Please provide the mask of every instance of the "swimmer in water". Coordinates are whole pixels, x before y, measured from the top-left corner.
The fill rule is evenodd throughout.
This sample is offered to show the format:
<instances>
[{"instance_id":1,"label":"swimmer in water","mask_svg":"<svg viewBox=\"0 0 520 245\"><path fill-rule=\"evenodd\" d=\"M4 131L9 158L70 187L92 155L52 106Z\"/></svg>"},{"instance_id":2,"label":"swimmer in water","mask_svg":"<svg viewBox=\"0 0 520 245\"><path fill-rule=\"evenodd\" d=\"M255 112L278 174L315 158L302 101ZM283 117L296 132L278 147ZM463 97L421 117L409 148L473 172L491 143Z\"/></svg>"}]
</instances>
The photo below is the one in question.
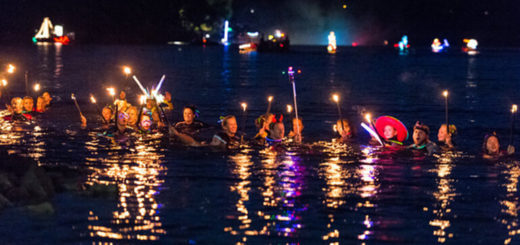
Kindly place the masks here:
<instances>
[{"instance_id":1,"label":"swimmer in water","mask_svg":"<svg viewBox=\"0 0 520 245\"><path fill-rule=\"evenodd\" d=\"M183 117L184 121L176 123L172 130L173 134L183 143L187 145L193 146L197 146L204 145L204 142L200 142L199 135L201 130L209 127L208 125L196 119L197 115L197 109L193 106L188 106L183 109Z\"/></svg>"},{"instance_id":2,"label":"swimmer in water","mask_svg":"<svg viewBox=\"0 0 520 245\"><path fill-rule=\"evenodd\" d=\"M49 92L44 92L42 95L42 96L44 103L44 108L47 109L51 104L52 98Z\"/></svg>"},{"instance_id":3,"label":"swimmer in water","mask_svg":"<svg viewBox=\"0 0 520 245\"><path fill-rule=\"evenodd\" d=\"M389 116L382 116L377 118L375 122L375 127L378 134L382 136L382 137L385 142L385 146L396 147L403 146L403 142L408 138L408 132L404 124L397 119L393 117Z\"/></svg>"},{"instance_id":4,"label":"swimmer in water","mask_svg":"<svg viewBox=\"0 0 520 245\"><path fill-rule=\"evenodd\" d=\"M39 96L37 99L36 105L36 109L35 112L41 113L45 112L45 102L43 98L44 97Z\"/></svg>"},{"instance_id":5,"label":"swimmer in water","mask_svg":"<svg viewBox=\"0 0 520 245\"><path fill-rule=\"evenodd\" d=\"M132 129L128 127L128 121L129 117L128 114L124 113L125 112L120 112L117 117L117 121L116 125L115 132L113 132L113 141L118 144L122 146L129 146L133 143L131 139L132 139L131 135L134 131Z\"/></svg>"},{"instance_id":6,"label":"swimmer in water","mask_svg":"<svg viewBox=\"0 0 520 245\"><path fill-rule=\"evenodd\" d=\"M126 111L129 107L130 106L127 102L126 97L126 93L123 91L121 91L119 97L119 98L114 101L114 105L117 107L118 111Z\"/></svg>"},{"instance_id":7,"label":"swimmer in water","mask_svg":"<svg viewBox=\"0 0 520 245\"><path fill-rule=\"evenodd\" d=\"M271 113L267 113L267 114L262 115L255 120L255 125L258 130L258 132L255 136L254 138L255 142L259 145L265 145L265 140L269 133L269 125L272 123L275 116Z\"/></svg>"},{"instance_id":8,"label":"swimmer in water","mask_svg":"<svg viewBox=\"0 0 520 245\"><path fill-rule=\"evenodd\" d=\"M342 120L337 120L335 127L336 130L339 136L340 137L336 139L336 142L341 143L345 143L349 142L353 138L353 134L352 129L350 125L350 122L346 119L340 119Z\"/></svg>"},{"instance_id":9,"label":"swimmer in water","mask_svg":"<svg viewBox=\"0 0 520 245\"><path fill-rule=\"evenodd\" d=\"M138 125L137 125L139 118L139 113L137 107L133 106L130 106L126 111L129 117L128 122L128 126L134 129L137 129Z\"/></svg>"},{"instance_id":10,"label":"swimmer in water","mask_svg":"<svg viewBox=\"0 0 520 245\"><path fill-rule=\"evenodd\" d=\"M22 98L18 97L16 97L11 100L11 115L6 116L5 115L4 120L13 121L28 121L32 119L32 116L28 114L24 114L23 111L24 109L23 102Z\"/></svg>"},{"instance_id":11,"label":"swimmer in water","mask_svg":"<svg viewBox=\"0 0 520 245\"><path fill-rule=\"evenodd\" d=\"M152 128L152 122L149 116L147 115L142 115L139 124L139 133L144 134L153 133L154 131Z\"/></svg>"},{"instance_id":12,"label":"swimmer in water","mask_svg":"<svg viewBox=\"0 0 520 245\"><path fill-rule=\"evenodd\" d=\"M499 139L495 132L492 133L485 136L484 141L482 146L483 154L483 159L497 160L501 157L514 154L515 150L514 146L510 145L508 145L507 150L506 152L500 150L500 144Z\"/></svg>"},{"instance_id":13,"label":"swimmer in water","mask_svg":"<svg viewBox=\"0 0 520 245\"><path fill-rule=\"evenodd\" d=\"M446 124L442 124L439 129L437 137L438 137L439 146L440 146L442 150L452 150L456 147L453 141L453 137L454 137L457 131L455 125L450 125L449 130L449 134L447 130Z\"/></svg>"},{"instance_id":14,"label":"swimmer in water","mask_svg":"<svg viewBox=\"0 0 520 245\"><path fill-rule=\"evenodd\" d=\"M417 121L413 129L413 138L414 144L410 145L408 149L417 150L423 152L427 155L431 155L434 153L438 152L438 147L435 143L430 141L429 139L429 135L430 131L428 126L418 121Z\"/></svg>"},{"instance_id":15,"label":"swimmer in water","mask_svg":"<svg viewBox=\"0 0 520 245\"><path fill-rule=\"evenodd\" d=\"M283 123L281 120L277 120L279 121L273 122L269 125L269 134L266 138L266 142L268 146L273 146L275 147L280 146L283 142L285 135L285 128Z\"/></svg>"},{"instance_id":16,"label":"swimmer in water","mask_svg":"<svg viewBox=\"0 0 520 245\"><path fill-rule=\"evenodd\" d=\"M23 99L23 109L24 107L23 113L26 114L32 114L34 111L34 102L33 98L29 96L25 96Z\"/></svg>"},{"instance_id":17,"label":"swimmer in water","mask_svg":"<svg viewBox=\"0 0 520 245\"><path fill-rule=\"evenodd\" d=\"M302 133L304 126L302 122L302 118L300 116L298 119L294 118L292 120L292 130L289 132L288 137L292 142L296 142L298 143L302 142Z\"/></svg>"},{"instance_id":18,"label":"swimmer in water","mask_svg":"<svg viewBox=\"0 0 520 245\"><path fill-rule=\"evenodd\" d=\"M238 127L236 119L234 115L230 115L223 118L221 123L222 131L214 135L210 145L218 148L227 149L235 149L240 147L240 138L236 136Z\"/></svg>"}]
</instances>

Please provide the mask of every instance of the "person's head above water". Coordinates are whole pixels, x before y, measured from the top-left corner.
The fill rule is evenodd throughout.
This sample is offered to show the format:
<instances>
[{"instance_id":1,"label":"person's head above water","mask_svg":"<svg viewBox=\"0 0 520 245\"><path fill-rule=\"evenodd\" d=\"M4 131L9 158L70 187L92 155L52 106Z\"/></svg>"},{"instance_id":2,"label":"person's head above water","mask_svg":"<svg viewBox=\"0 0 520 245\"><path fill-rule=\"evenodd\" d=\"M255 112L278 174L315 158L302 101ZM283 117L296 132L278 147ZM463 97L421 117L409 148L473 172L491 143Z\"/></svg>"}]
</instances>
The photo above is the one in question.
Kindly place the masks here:
<instances>
[{"instance_id":1,"label":"person's head above water","mask_svg":"<svg viewBox=\"0 0 520 245\"><path fill-rule=\"evenodd\" d=\"M151 121L149 116L147 115L143 115L141 118L140 125L141 129L146 131L150 129L152 125L152 121Z\"/></svg>"},{"instance_id":2,"label":"person's head above water","mask_svg":"<svg viewBox=\"0 0 520 245\"><path fill-rule=\"evenodd\" d=\"M442 124L439 129L438 132L438 136L437 134L438 140L439 142L443 142L446 143L447 139L451 139L456 133L457 130L455 126L450 124L450 134L448 135L446 124Z\"/></svg>"},{"instance_id":3,"label":"person's head above water","mask_svg":"<svg viewBox=\"0 0 520 245\"><path fill-rule=\"evenodd\" d=\"M500 145L499 140L495 133L491 134L489 134L485 136L482 148L483 148L483 153L489 155L499 155L500 153Z\"/></svg>"},{"instance_id":4,"label":"person's head above water","mask_svg":"<svg viewBox=\"0 0 520 245\"><path fill-rule=\"evenodd\" d=\"M36 106L36 110L39 112L43 112L45 109L45 103L43 97L39 96L37 99Z\"/></svg>"},{"instance_id":5,"label":"person's head above water","mask_svg":"<svg viewBox=\"0 0 520 245\"><path fill-rule=\"evenodd\" d=\"M221 122L222 127L226 134L230 136L234 136L236 134L238 127L236 119L236 117L232 115L228 115L222 119L222 124Z\"/></svg>"},{"instance_id":6,"label":"person's head above water","mask_svg":"<svg viewBox=\"0 0 520 245\"><path fill-rule=\"evenodd\" d=\"M112 119L112 113L113 115L112 109L109 107L107 106L102 109L102 116L105 121L106 122L110 122L111 117Z\"/></svg>"},{"instance_id":7,"label":"person's head above water","mask_svg":"<svg viewBox=\"0 0 520 245\"><path fill-rule=\"evenodd\" d=\"M429 139L429 133L430 131L428 126L419 121L418 120L414 126L413 135L413 139L414 143L416 146L420 146L425 144L428 143Z\"/></svg>"},{"instance_id":8,"label":"person's head above water","mask_svg":"<svg viewBox=\"0 0 520 245\"><path fill-rule=\"evenodd\" d=\"M138 118L138 109L134 106L132 106L128 108L126 112L128 113L129 117L128 121L128 125L133 126L135 126L137 124Z\"/></svg>"},{"instance_id":9,"label":"person's head above water","mask_svg":"<svg viewBox=\"0 0 520 245\"><path fill-rule=\"evenodd\" d=\"M16 97L11 100L11 106L13 110L14 113L18 114L22 113L24 108L23 107L23 102L22 98L18 97Z\"/></svg>"},{"instance_id":10,"label":"person's head above water","mask_svg":"<svg viewBox=\"0 0 520 245\"><path fill-rule=\"evenodd\" d=\"M117 121L118 126L125 127L128 125L129 115L127 113L121 112L118 114Z\"/></svg>"},{"instance_id":11,"label":"person's head above water","mask_svg":"<svg viewBox=\"0 0 520 245\"><path fill-rule=\"evenodd\" d=\"M294 118L292 120L292 130L294 133L301 134L302 130L303 132L304 127L301 116L298 119Z\"/></svg>"},{"instance_id":12,"label":"person's head above water","mask_svg":"<svg viewBox=\"0 0 520 245\"><path fill-rule=\"evenodd\" d=\"M149 110L153 110L151 109L155 108L156 105L155 100L151 98L147 98L146 103L146 108Z\"/></svg>"},{"instance_id":13,"label":"person's head above water","mask_svg":"<svg viewBox=\"0 0 520 245\"><path fill-rule=\"evenodd\" d=\"M263 129L268 130L269 128L269 124L273 121L274 115L275 114L267 113L258 117L255 121L255 125L258 130Z\"/></svg>"},{"instance_id":14,"label":"person's head above water","mask_svg":"<svg viewBox=\"0 0 520 245\"><path fill-rule=\"evenodd\" d=\"M34 100L33 98L29 96L25 96L23 99L23 103L24 111L28 112L32 112L34 108Z\"/></svg>"},{"instance_id":15,"label":"person's head above water","mask_svg":"<svg viewBox=\"0 0 520 245\"><path fill-rule=\"evenodd\" d=\"M342 120L337 120L336 123L335 127L339 135L343 138L347 138L352 136L352 132L351 128L350 123L347 119L340 119Z\"/></svg>"},{"instance_id":16,"label":"person's head above water","mask_svg":"<svg viewBox=\"0 0 520 245\"><path fill-rule=\"evenodd\" d=\"M274 140L282 140L285 136L285 131L284 124L281 122L274 122L269 125L269 138L273 139Z\"/></svg>"},{"instance_id":17,"label":"person's head above water","mask_svg":"<svg viewBox=\"0 0 520 245\"><path fill-rule=\"evenodd\" d=\"M386 140L394 139L397 135L397 131L394 127L390 125L386 125L384 128L383 135Z\"/></svg>"},{"instance_id":18,"label":"person's head above water","mask_svg":"<svg viewBox=\"0 0 520 245\"><path fill-rule=\"evenodd\" d=\"M375 120L375 127L378 134L388 141L388 140L402 142L406 141L408 137L408 131L405 125L397 119L393 117L389 116L381 116Z\"/></svg>"},{"instance_id":19,"label":"person's head above water","mask_svg":"<svg viewBox=\"0 0 520 245\"><path fill-rule=\"evenodd\" d=\"M183 118L185 123L189 124L193 123L193 122L197 116L196 114L197 110L194 106L185 106L183 110Z\"/></svg>"},{"instance_id":20,"label":"person's head above water","mask_svg":"<svg viewBox=\"0 0 520 245\"><path fill-rule=\"evenodd\" d=\"M52 98L49 92L44 92L42 95L43 98L46 104L50 104L50 103L52 100Z\"/></svg>"},{"instance_id":21,"label":"person's head above water","mask_svg":"<svg viewBox=\"0 0 520 245\"><path fill-rule=\"evenodd\" d=\"M121 91L119 97L120 100L125 100L126 98L126 93L123 91Z\"/></svg>"}]
</instances>

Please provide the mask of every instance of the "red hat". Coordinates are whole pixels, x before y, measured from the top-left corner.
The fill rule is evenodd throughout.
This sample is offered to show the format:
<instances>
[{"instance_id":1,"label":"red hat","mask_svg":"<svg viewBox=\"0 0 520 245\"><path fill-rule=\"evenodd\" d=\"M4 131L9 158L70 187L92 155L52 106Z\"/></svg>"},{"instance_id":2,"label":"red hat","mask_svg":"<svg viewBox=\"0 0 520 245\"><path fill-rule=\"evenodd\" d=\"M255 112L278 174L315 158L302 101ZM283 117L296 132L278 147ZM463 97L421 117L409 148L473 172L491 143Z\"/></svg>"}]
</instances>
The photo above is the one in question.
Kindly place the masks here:
<instances>
[{"instance_id":1,"label":"red hat","mask_svg":"<svg viewBox=\"0 0 520 245\"><path fill-rule=\"evenodd\" d=\"M384 135L384 128L388 125L392 126L397 132L397 139L399 142L403 142L408 139L408 132L406 127L402 122L395 118L390 116L382 116L378 118L377 118L375 123L375 127L379 135Z\"/></svg>"}]
</instances>

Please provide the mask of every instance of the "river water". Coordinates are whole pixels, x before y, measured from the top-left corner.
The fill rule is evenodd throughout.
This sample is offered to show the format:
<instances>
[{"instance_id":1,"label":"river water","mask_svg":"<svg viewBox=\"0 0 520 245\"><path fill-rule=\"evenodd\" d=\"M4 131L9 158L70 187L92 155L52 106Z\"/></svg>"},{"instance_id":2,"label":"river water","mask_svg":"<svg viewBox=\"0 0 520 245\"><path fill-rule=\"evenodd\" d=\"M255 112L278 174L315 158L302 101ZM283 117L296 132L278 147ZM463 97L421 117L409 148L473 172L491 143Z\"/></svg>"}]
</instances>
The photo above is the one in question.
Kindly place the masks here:
<instances>
[{"instance_id":1,"label":"river water","mask_svg":"<svg viewBox=\"0 0 520 245\"><path fill-rule=\"evenodd\" d=\"M15 63L18 71L9 77L8 94L14 97L25 94L24 71L28 71L30 88L35 82L54 95L52 109L25 128L16 128L5 122L1 124L0 146L9 152L33 158L43 167L63 166L87 172L78 184L88 186L104 186L108 195L93 196L75 192L62 192L53 199L55 213L48 215L33 215L16 208L4 210L0 216L0 234L6 243L135 243L146 241L179 244L242 244L433 243L518 243L520 230L518 222L520 162L514 157L496 162L485 161L479 156L483 135L496 130L505 145L508 140L511 117L509 110L512 103L519 103L520 71L520 49L483 49L478 55L470 56L457 50L442 54L433 54L427 49L417 49L404 56L391 49L379 48L340 48L335 56L327 54L324 47L295 47L288 54L264 53L239 54L235 48L182 46L16 46L0 48L0 64ZM92 92L102 104L110 99L105 90L109 86L126 90L131 103L137 103L138 87L120 69L127 64L146 87L153 87L164 73L167 78L162 89L172 92L176 108L195 103L201 111L200 120L217 125L218 116L232 114L246 120L245 131L250 136L254 134L253 119L267 110L266 96L274 96L272 112L285 113L285 107L292 102L291 86L285 72L290 65L302 71L296 77L299 113L303 118L305 147L290 148L285 152L248 148L229 153L171 146L159 138L138 138L134 150L123 150L95 132L79 128L79 117L69 94L75 93L91 128L95 127L96 109L87 99ZM444 99L441 94L444 89L449 89L450 122L458 127L457 152L424 159L379 155L366 145L369 136L359 128L357 142L346 146L331 143L333 122L338 118L336 105L330 100L331 92L341 94L341 107L344 115L359 121L363 112L397 117L411 129L416 120L424 121L433 130L429 137L436 141L436 131L444 119ZM248 102L247 114L241 113L240 102ZM170 118L179 120L182 113L177 109Z\"/></svg>"}]
</instances>

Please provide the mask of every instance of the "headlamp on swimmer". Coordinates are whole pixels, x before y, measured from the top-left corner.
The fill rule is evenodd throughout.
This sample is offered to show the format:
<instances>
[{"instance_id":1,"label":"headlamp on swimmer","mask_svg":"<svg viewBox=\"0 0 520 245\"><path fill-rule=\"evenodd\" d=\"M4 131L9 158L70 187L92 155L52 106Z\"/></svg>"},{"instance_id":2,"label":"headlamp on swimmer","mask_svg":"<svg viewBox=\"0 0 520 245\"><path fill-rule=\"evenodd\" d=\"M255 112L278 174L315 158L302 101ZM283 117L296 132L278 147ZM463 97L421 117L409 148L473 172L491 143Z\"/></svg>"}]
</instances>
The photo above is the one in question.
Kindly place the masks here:
<instances>
[{"instance_id":1,"label":"headlamp on swimmer","mask_svg":"<svg viewBox=\"0 0 520 245\"><path fill-rule=\"evenodd\" d=\"M124 119L128 120L129 119L129 115L127 113L121 112L120 114L119 112L118 118L120 119Z\"/></svg>"},{"instance_id":2,"label":"headlamp on swimmer","mask_svg":"<svg viewBox=\"0 0 520 245\"><path fill-rule=\"evenodd\" d=\"M429 127L421 122L419 121L418 120L415 124L413 129L415 130L418 129L416 130L421 130L427 134L428 136L430 132L430 131Z\"/></svg>"}]
</instances>

